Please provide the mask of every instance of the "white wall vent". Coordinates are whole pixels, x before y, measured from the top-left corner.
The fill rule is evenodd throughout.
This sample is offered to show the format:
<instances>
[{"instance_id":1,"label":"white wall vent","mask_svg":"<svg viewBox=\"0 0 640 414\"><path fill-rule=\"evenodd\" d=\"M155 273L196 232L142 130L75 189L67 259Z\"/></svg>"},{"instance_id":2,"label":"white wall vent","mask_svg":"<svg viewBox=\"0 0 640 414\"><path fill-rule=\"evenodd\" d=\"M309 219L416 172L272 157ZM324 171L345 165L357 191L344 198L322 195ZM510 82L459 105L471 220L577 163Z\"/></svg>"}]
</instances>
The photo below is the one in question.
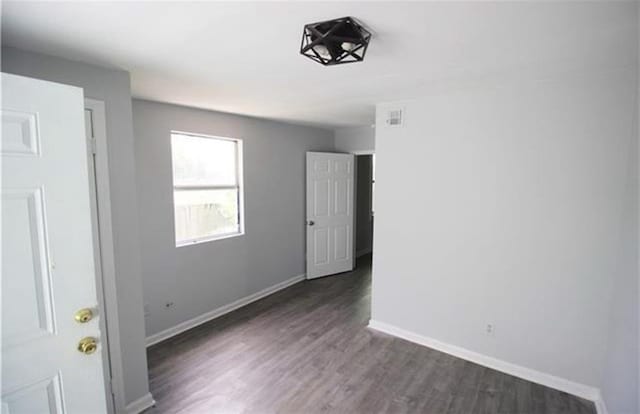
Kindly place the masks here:
<instances>
[{"instance_id":1,"label":"white wall vent","mask_svg":"<svg viewBox=\"0 0 640 414\"><path fill-rule=\"evenodd\" d=\"M393 109L387 111L386 124L387 126L392 127L397 127L402 126L404 121L403 116L403 110L401 109Z\"/></svg>"}]
</instances>

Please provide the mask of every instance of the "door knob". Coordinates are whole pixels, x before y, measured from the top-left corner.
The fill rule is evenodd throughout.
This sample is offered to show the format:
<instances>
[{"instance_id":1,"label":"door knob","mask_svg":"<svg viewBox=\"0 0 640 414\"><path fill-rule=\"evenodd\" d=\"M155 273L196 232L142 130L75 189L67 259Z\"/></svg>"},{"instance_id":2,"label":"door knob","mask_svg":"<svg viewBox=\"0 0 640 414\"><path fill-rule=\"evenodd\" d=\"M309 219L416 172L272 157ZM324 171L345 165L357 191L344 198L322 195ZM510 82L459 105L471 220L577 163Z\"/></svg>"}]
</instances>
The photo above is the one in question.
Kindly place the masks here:
<instances>
[{"instance_id":1,"label":"door knob","mask_svg":"<svg viewBox=\"0 0 640 414\"><path fill-rule=\"evenodd\" d=\"M308 225L310 226L312 226L316 223L312 220L308 220Z\"/></svg>"},{"instance_id":2,"label":"door knob","mask_svg":"<svg viewBox=\"0 0 640 414\"><path fill-rule=\"evenodd\" d=\"M93 318L93 312L92 310L88 308L84 308L77 311L74 316L75 320L79 323L85 323L89 321Z\"/></svg>"},{"instance_id":3,"label":"door knob","mask_svg":"<svg viewBox=\"0 0 640 414\"><path fill-rule=\"evenodd\" d=\"M96 338L92 337L85 337L80 340L77 348L79 352L86 354L90 354L94 353L97 349L97 343Z\"/></svg>"}]
</instances>

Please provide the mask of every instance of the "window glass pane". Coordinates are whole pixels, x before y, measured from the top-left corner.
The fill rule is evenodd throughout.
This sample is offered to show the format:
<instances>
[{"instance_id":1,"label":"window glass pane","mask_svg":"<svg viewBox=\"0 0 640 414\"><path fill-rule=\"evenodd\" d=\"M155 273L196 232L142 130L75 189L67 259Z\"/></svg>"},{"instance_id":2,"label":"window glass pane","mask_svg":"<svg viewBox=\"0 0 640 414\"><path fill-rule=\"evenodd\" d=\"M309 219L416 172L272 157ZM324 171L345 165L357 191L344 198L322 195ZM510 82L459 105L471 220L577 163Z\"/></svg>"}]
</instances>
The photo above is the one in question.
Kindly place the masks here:
<instances>
[{"instance_id":1,"label":"window glass pane","mask_svg":"<svg viewBox=\"0 0 640 414\"><path fill-rule=\"evenodd\" d=\"M172 134L172 145L173 167L174 186L197 185L237 185L236 177L237 145L236 141L178 134Z\"/></svg>"},{"instance_id":2,"label":"window glass pane","mask_svg":"<svg viewBox=\"0 0 640 414\"><path fill-rule=\"evenodd\" d=\"M176 239L178 243L191 240L234 233L239 233L238 198L238 189L218 189L214 190L174 190L175 223Z\"/></svg>"}]
</instances>

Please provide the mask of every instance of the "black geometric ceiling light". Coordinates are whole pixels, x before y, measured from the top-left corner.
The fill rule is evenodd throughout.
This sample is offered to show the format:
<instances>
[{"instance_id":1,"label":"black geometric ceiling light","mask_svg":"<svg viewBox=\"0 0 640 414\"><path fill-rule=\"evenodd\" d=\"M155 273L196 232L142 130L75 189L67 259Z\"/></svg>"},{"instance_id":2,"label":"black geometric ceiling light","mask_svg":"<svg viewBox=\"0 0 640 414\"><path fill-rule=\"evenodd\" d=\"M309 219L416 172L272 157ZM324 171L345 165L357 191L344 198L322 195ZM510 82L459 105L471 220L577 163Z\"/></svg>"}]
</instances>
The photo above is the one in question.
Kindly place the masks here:
<instances>
[{"instance_id":1,"label":"black geometric ceiling light","mask_svg":"<svg viewBox=\"0 0 640 414\"><path fill-rule=\"evenodd\" d=\"M332 20L309 24L304 26L300 53L308 57L313 60L326 66L346 63L359 62L363 60L372 34L368 31L352 17L344 17Z\"/></svg>"}]
</instances>

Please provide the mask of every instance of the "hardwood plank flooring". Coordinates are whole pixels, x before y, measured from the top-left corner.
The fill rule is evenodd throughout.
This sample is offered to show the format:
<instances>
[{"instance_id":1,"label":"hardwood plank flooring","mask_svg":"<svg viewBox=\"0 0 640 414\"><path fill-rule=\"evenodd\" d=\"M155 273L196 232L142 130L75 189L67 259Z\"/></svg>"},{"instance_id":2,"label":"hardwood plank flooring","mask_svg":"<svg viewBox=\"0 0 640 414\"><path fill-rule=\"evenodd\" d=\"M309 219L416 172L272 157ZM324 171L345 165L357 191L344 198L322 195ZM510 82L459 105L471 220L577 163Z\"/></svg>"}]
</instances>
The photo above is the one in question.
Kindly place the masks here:
<instances>
[{"instance_id":1,"label":"hardwood plank flooring","mask_svg":"<svg viewBox=\"0 0 640 414\"><path fill-rule=\"evenodd\" d=\"M495 371L455 357L366 328L370 313L370 257L364 257L353 272L300 283L149 348L150 387L157 404L148 413L411 413L446 414L498 413L513 414L596 414L593 403L577 397Z\"/></svg>"}]
</instances>

